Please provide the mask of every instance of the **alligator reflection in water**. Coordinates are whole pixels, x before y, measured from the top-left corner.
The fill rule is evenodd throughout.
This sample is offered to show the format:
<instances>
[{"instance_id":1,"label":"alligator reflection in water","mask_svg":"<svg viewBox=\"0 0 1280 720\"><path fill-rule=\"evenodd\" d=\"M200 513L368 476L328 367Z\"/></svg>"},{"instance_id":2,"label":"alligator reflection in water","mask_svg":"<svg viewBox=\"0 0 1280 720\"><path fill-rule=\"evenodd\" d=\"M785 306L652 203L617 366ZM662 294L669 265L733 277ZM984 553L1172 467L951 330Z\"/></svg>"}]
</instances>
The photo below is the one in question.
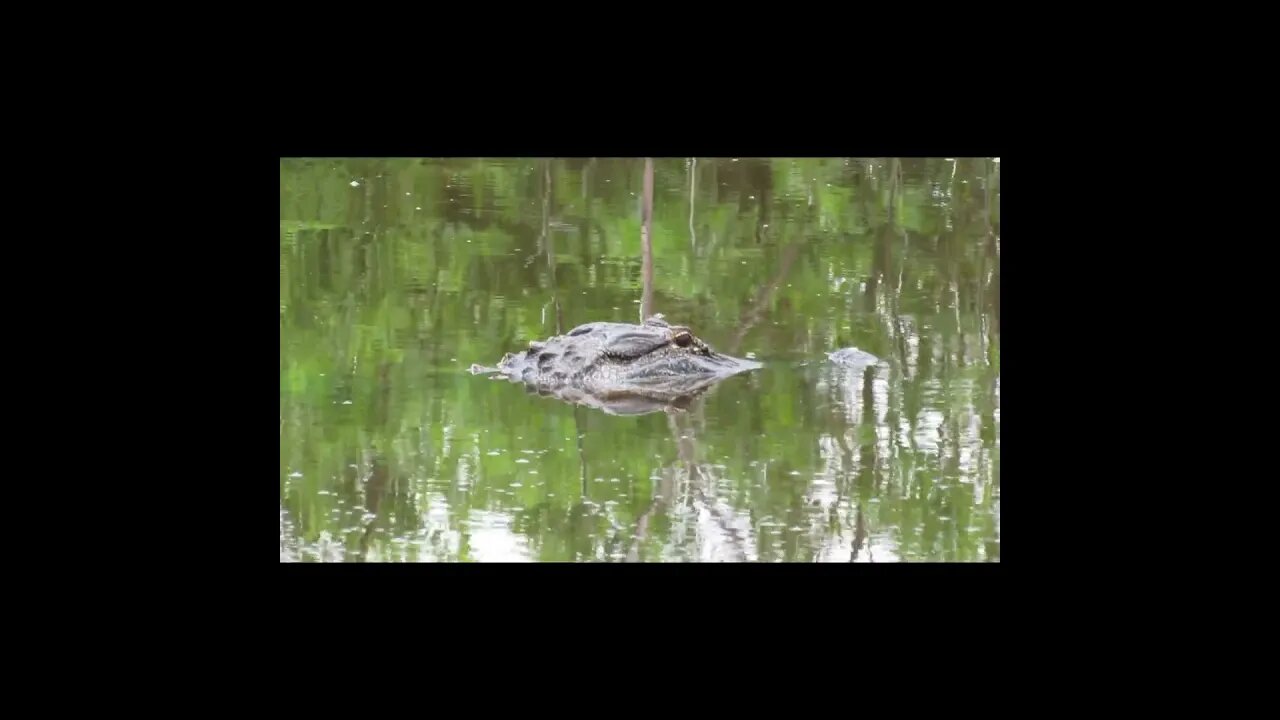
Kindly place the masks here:
<instances>
[{"instance_id":1,"label":"alligator reflection in water","mask_svg":"<svg viewBox=\"0 0 1280 720\"><path fill-rule=\"evenodd\" d=\"M588 323L542 342L532 342L526 352L506 354L495 369L473 364L471 373L496 373L496 377L523 384L532 392L599 409L614 415L638 415L669 409L685 409L692 400L723 379L762 367L761 363L716 352L684 326L672 326L660 314L649 317L640 325L606 322Z\"/></svg>"}]
</instances>

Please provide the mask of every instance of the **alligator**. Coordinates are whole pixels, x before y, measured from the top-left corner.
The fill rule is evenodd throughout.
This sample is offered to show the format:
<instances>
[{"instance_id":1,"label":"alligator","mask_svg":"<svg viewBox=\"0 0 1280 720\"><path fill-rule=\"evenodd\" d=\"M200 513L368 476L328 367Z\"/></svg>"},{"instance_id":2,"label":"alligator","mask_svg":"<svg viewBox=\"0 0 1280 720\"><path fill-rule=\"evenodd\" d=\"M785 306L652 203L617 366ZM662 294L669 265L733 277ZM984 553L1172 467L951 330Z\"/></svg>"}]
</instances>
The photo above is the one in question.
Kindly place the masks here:
<instances>
[{"instance_id":1,"label":"alligator","mask_svg":"<svg viewBox=\"0 0 1280 720\"><path fill-rule=\"evenodd\" d=\"M717 352L685 326L671 325L661 313L646 318L640 325L610 322L593 322L577 326L565 334L530 343L525 352L505 354L496 368L472 365L472 374L496 373L496 377L522 384L531 391L622 415L641 414L667 408L685 408L696 397L723 379L762 367L761 363Z\"/></svg>"},{"instance_id":2,"label":"alligator","mask_svg":"<svg viewBox=\"0 0 1280 720\"><path fill-rule=\"evenodd\" d=\"M490 374L525 386L528 391L595 408L617 415L637 415L663 410L687 408L693 399L727 378L763 367L762 363L717 352L685 326L670 324L661 313L645 318L640 325L611 322L593 322L577 326L565 334L534 342L522 353L506 353L495 368L472 364L471 374ZM879 360L865 351L848 348L827 355L833 363L846 366L872 364Z\"/></svg>"}]
</instances>

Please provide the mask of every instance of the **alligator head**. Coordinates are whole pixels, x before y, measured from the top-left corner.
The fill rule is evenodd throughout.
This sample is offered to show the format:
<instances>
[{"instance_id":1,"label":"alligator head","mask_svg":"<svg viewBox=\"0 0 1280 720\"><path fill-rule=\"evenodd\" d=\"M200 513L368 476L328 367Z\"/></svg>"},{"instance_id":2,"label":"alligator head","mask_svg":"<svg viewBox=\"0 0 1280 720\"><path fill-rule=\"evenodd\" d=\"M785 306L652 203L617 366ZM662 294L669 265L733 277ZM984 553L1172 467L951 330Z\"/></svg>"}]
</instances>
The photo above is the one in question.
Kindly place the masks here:
<instances>
[{"instance_id":1,"label":"alligator head","mask_svg":"<svg viewBox=\"0 0 1280 720\"><path fill-rule=\"evenodd\" d=\"M652 316L639 325L605 322L582 324L565 334L529 344L527 351L506 354L495 369L473 366L472 372L493 372L538 393L598 408L614 414L639 414L684 405L716 383L734 375L761 367L760 363L717 353L687 327L670 325L662 315Z\"/></svg>"}]
</instances>

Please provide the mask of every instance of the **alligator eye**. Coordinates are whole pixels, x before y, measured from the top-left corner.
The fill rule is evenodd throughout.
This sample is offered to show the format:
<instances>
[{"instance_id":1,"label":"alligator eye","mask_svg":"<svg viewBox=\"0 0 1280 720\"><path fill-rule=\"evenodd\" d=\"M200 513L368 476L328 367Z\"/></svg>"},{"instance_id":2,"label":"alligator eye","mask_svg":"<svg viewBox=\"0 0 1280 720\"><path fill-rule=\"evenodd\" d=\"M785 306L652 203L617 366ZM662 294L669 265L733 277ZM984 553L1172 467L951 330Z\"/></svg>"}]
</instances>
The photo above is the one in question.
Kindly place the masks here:
<instances>
[{"instance_id":1,"label":"alligator eye","mask_svg":"<svg viewBox=\"0 0 1280 720\"><path fill-rule=\"evenodd\" d=\"M680 347L688 347L693 341L692 336L686 332L678 334L675 338L675 343Z\"/></svg>"}]
</instances>

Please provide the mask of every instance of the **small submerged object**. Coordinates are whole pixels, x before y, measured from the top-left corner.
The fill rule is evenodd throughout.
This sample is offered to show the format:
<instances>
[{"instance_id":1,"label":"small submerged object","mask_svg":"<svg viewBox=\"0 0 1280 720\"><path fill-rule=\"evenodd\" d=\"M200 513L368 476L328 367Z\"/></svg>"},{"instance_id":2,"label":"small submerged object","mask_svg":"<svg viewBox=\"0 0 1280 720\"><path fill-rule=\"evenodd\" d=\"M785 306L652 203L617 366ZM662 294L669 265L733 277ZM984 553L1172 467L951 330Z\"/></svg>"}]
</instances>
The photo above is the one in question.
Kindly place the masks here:
<instances>
[{"instance_id":1,"label":"small submerged object","mask_svg":"<svg viewBox=\"0 0 1280 720\"><path fill-rule=\"evenodd\" d=\"M835 364L846 367L863 367L877 364L882 361L876 356L872 354L854 347L847 347L827 354L828 358Z\"/></svg>"}]
</instances>

